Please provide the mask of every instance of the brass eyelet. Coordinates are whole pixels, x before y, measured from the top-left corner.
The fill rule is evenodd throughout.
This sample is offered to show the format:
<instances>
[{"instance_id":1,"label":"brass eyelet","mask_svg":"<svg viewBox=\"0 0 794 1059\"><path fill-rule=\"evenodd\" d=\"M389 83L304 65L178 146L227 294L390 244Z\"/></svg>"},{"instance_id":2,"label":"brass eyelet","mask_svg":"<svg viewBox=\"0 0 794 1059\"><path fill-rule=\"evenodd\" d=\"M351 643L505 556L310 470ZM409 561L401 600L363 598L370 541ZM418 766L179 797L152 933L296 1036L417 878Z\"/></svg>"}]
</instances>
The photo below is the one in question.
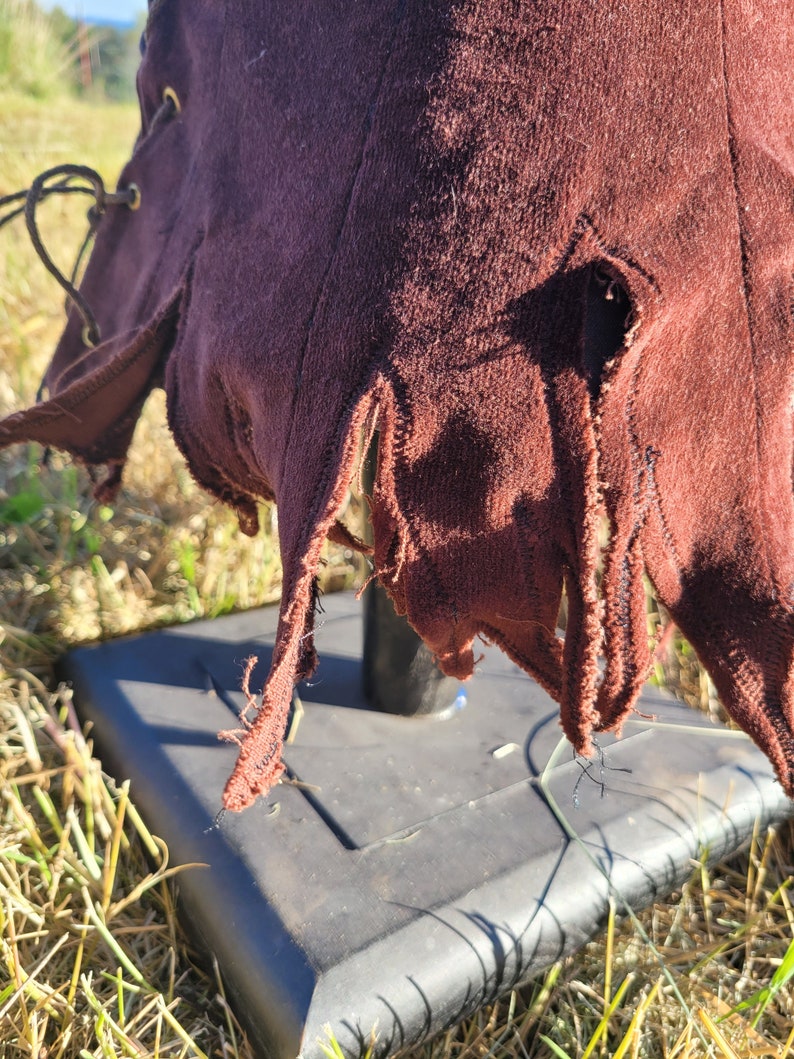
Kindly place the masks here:
<instances>
[{"instance_id":1,"label":"brass eyelet","mask_svg":"<svg viewBox=\"0 0 794 1059\"><path fill-rule=\"evenodd\" d=\"M88 348L95 348L99 343L99 336L94 329L87 324L84 324L81 335L83 344Z\"/></svg>"},{"instance_id":2,"label":"brass eyelet","mask_svg":"<svg viewBox=\"0 0 794 1059\"><path fill-rule=\"evenodd\" d=\"M139 186L134 183L130 183L126 189L131 195L131 199L127 203L128 208L133 211L137 211L140 207L141 203L141 192Z\"/></svg>"},{"instance_id":3,"label":"brass eyelet","mask_svg":"<svg viewBox=\"0 0 794 1059\"><path fill-rule=\"evenodd\" d=\"M170 101L174 107L176 114L181 113L182 107L178 95L172 87L166 86L163 91L163 102Z\"/></svg>"}]
</instances>

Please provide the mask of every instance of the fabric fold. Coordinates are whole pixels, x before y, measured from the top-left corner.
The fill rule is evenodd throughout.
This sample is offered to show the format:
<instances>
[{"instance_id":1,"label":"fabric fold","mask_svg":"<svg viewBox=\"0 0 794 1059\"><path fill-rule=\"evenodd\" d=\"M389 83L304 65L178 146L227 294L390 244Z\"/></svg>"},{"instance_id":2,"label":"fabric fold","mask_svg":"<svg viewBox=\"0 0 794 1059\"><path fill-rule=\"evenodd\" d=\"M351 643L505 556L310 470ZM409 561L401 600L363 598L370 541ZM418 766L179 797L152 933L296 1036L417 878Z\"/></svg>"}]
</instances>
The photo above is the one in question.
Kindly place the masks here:
<instances>
[{"instance_id":1,"label":"fabric fold","mask_svg":"<svg viewBox=\"0 0 794 1059\"><path fill-rule=\"evenodd\" d=\"M109 478L97 487L98 494L108 501L120 483L120 475L140 412L147 396L161 376L162 364L172 342L178 320L180 299L177 295L146 328L112 338L85 353L56 377L49 371L46 382L53 396L30 409L13 414L0 422L0 446L30 440L65 450L86 465L109 465Z\"/></svg>"}]
</instances>

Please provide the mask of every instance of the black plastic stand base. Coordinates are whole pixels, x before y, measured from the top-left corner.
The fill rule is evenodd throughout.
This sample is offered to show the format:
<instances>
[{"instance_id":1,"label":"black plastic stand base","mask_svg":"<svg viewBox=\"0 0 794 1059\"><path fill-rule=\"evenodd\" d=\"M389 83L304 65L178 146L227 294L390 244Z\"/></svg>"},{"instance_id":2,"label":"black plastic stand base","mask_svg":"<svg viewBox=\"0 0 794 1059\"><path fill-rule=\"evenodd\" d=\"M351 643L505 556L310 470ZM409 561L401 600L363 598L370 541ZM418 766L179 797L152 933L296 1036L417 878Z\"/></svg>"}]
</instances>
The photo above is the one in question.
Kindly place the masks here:
<instances>
[{"instance_id":1,"label":"black plastic stand base","mask_svg":"<svg viewBox=\"0 0 794 1059\"><path fill-rule=\"evenodd\" d=\"M659 720L630 719L620 742L604 738L602 760L584 765L559 748L558 707L499 652L489 648L477 673L457 698L455 714L446 720L402 717L364 710L361 688L361 612L350 594L326 597L317 638L321 663L313 684L298 688L304 711L284 759L300 786L285 784L241 815L226 814L215 827L222 789L237 752L215 738L243 705L239 687L244 658L257 654L259 682L266 673L276 621L276 609L250 612L73 651L63 666L83 717L90 720L107 769L119 779L131 778L134 798L177 862L207 863L178 877L187 922L218 959L240 1018L264 1057L319 1057L326 1023L346 1052L356 1055L376 1028L379 1054L387 1054L449 1026L592 937L605 922L610 890L637 909L682 884L706 850L711 861L740 846L759 817L763 826L792 810L764 758L744 736L716 729L698 715L649 690L640 707ZM567 830L554 813L553 800L567 819ZM540 782L552 754L557 762Z\"/></svg>"}]
</instances>

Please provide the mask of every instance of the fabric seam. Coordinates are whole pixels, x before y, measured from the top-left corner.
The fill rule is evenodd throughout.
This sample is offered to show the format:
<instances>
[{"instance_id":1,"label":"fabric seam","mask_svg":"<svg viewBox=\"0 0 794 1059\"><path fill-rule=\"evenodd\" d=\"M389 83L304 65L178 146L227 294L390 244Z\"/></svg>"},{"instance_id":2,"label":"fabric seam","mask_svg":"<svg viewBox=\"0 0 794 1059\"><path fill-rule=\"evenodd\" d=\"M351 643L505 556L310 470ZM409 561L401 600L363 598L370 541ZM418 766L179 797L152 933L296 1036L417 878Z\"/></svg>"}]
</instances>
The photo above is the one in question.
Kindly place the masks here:
<instances>
[{"instance_id":1,"label":"fabric seam","mask_svg":"<svg viewBox=\"0 0 794 1059\"><path fill-rule=\"evenodd\" d=\"M762 466L761 437L761 419L758 378L758 352L756 348L750 297L752 287L747 249L748 239L743 222L741 204L742 199L738 169L739 165L736 135L731 109L731 95L729 86L727 44L727 20L724 0L719 0L722 79L727 137L727 143L735 205L737 233L742 277L741 292L748 332L752 378L755 419L755 445L757 470ZM764 560L767 578L777 595L777 586L773 574L768 549L769 533L764 531L761 550ZM757 504L760 520L767 522L762 504Z\"/></svg>"},{"instance_id":2,"label":"fabric seam","mask_svg":"<svg viewBox=\"0 0 794 1059\"><path fill-rule=\"evenodd\" d=\"M296 420L295 411L299 397L304 364L313 335L318 312L327 289L331 272L339 251L343 237L347 228L356 191L375 123L375 118L382 93L387 71L391 61L399 27L402 21L402 5L399 1L395 8L396 16L388 48L375 90L372 102L367 109L367 116L364 127L364 136L354 174L351 181L344 208L344 213L324 272L322 277L309 319L306 336L298 361L289 418L291 424L290 431L279 471L279 480L284 481L287 459L291 449Z\"/></svg>"}]
</instances>

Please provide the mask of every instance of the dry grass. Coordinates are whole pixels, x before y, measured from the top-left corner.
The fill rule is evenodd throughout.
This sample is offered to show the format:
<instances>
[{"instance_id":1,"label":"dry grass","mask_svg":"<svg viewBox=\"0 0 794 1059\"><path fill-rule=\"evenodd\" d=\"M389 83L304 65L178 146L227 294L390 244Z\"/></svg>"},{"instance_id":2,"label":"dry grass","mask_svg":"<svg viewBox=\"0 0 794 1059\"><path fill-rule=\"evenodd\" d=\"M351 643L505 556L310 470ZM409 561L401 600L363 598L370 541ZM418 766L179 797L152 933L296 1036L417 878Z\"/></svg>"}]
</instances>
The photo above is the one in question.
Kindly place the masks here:
<instances>
[{"instance_id":1,"label":"dry grass","mask_svg":"<svg viewBox=\"0 0 794 1059\"><path fill-rule=\"evenodd\" d=\"M0 783L2 810L0 981L0 1034L4 1056L163 1056L249 1056L237 1024L224 999L220 981L195 968L176 924L174 893L167 881L184 868L169 868L167 849L147 829L130 801L127 783L119 788L104 774L76 723L67 691L52 693L34 677L5 678L0 694L3 735Z\"/></svg>"},{"instance_id":2,"label":"dry grass","mask_svg":"<svg viewBox=\"0 0 794 1059\"><path fill-rule=\"evenodd\" d=\"M270 510L263 509L264 532L254 541L237 535L233 517L196 490L164 426L162 400L148 403L134 445L124 492L113 510L94 504L84 473L58 460L45 470L36 447L0 454L0 718L0 1057L249 1056L214 969L197 963L175 917L179 878L167 865L167 852L138 817L128 792L104 775L75 721L68 694L52 685L52 659L67 644L266 602L276 597L280 573ZM794 923L790 894L794 826L756 836L745 853L714 869L696 863L683 891L637 917L618 907L602 937L528 986L412 1054L429 1057L606 1057L785 1056L792 1054ZM43 106L0 96L0 195L25 185L36 172L62 161L88 161L112 180L135 133L133 110L52 103ZM60 291L37 262L20 228L0 231L0 412L30 402L62 322ZM673 640L658 661L658 679L675 683L687 698L714 713L718 708L713 689L684 644ZM48 203L45 233L57 260L68 266L84 225L79 206ZM355 573L350 556L337 550L328 554L327 584L336 588Z\"/></svg>"}]
</instances>

